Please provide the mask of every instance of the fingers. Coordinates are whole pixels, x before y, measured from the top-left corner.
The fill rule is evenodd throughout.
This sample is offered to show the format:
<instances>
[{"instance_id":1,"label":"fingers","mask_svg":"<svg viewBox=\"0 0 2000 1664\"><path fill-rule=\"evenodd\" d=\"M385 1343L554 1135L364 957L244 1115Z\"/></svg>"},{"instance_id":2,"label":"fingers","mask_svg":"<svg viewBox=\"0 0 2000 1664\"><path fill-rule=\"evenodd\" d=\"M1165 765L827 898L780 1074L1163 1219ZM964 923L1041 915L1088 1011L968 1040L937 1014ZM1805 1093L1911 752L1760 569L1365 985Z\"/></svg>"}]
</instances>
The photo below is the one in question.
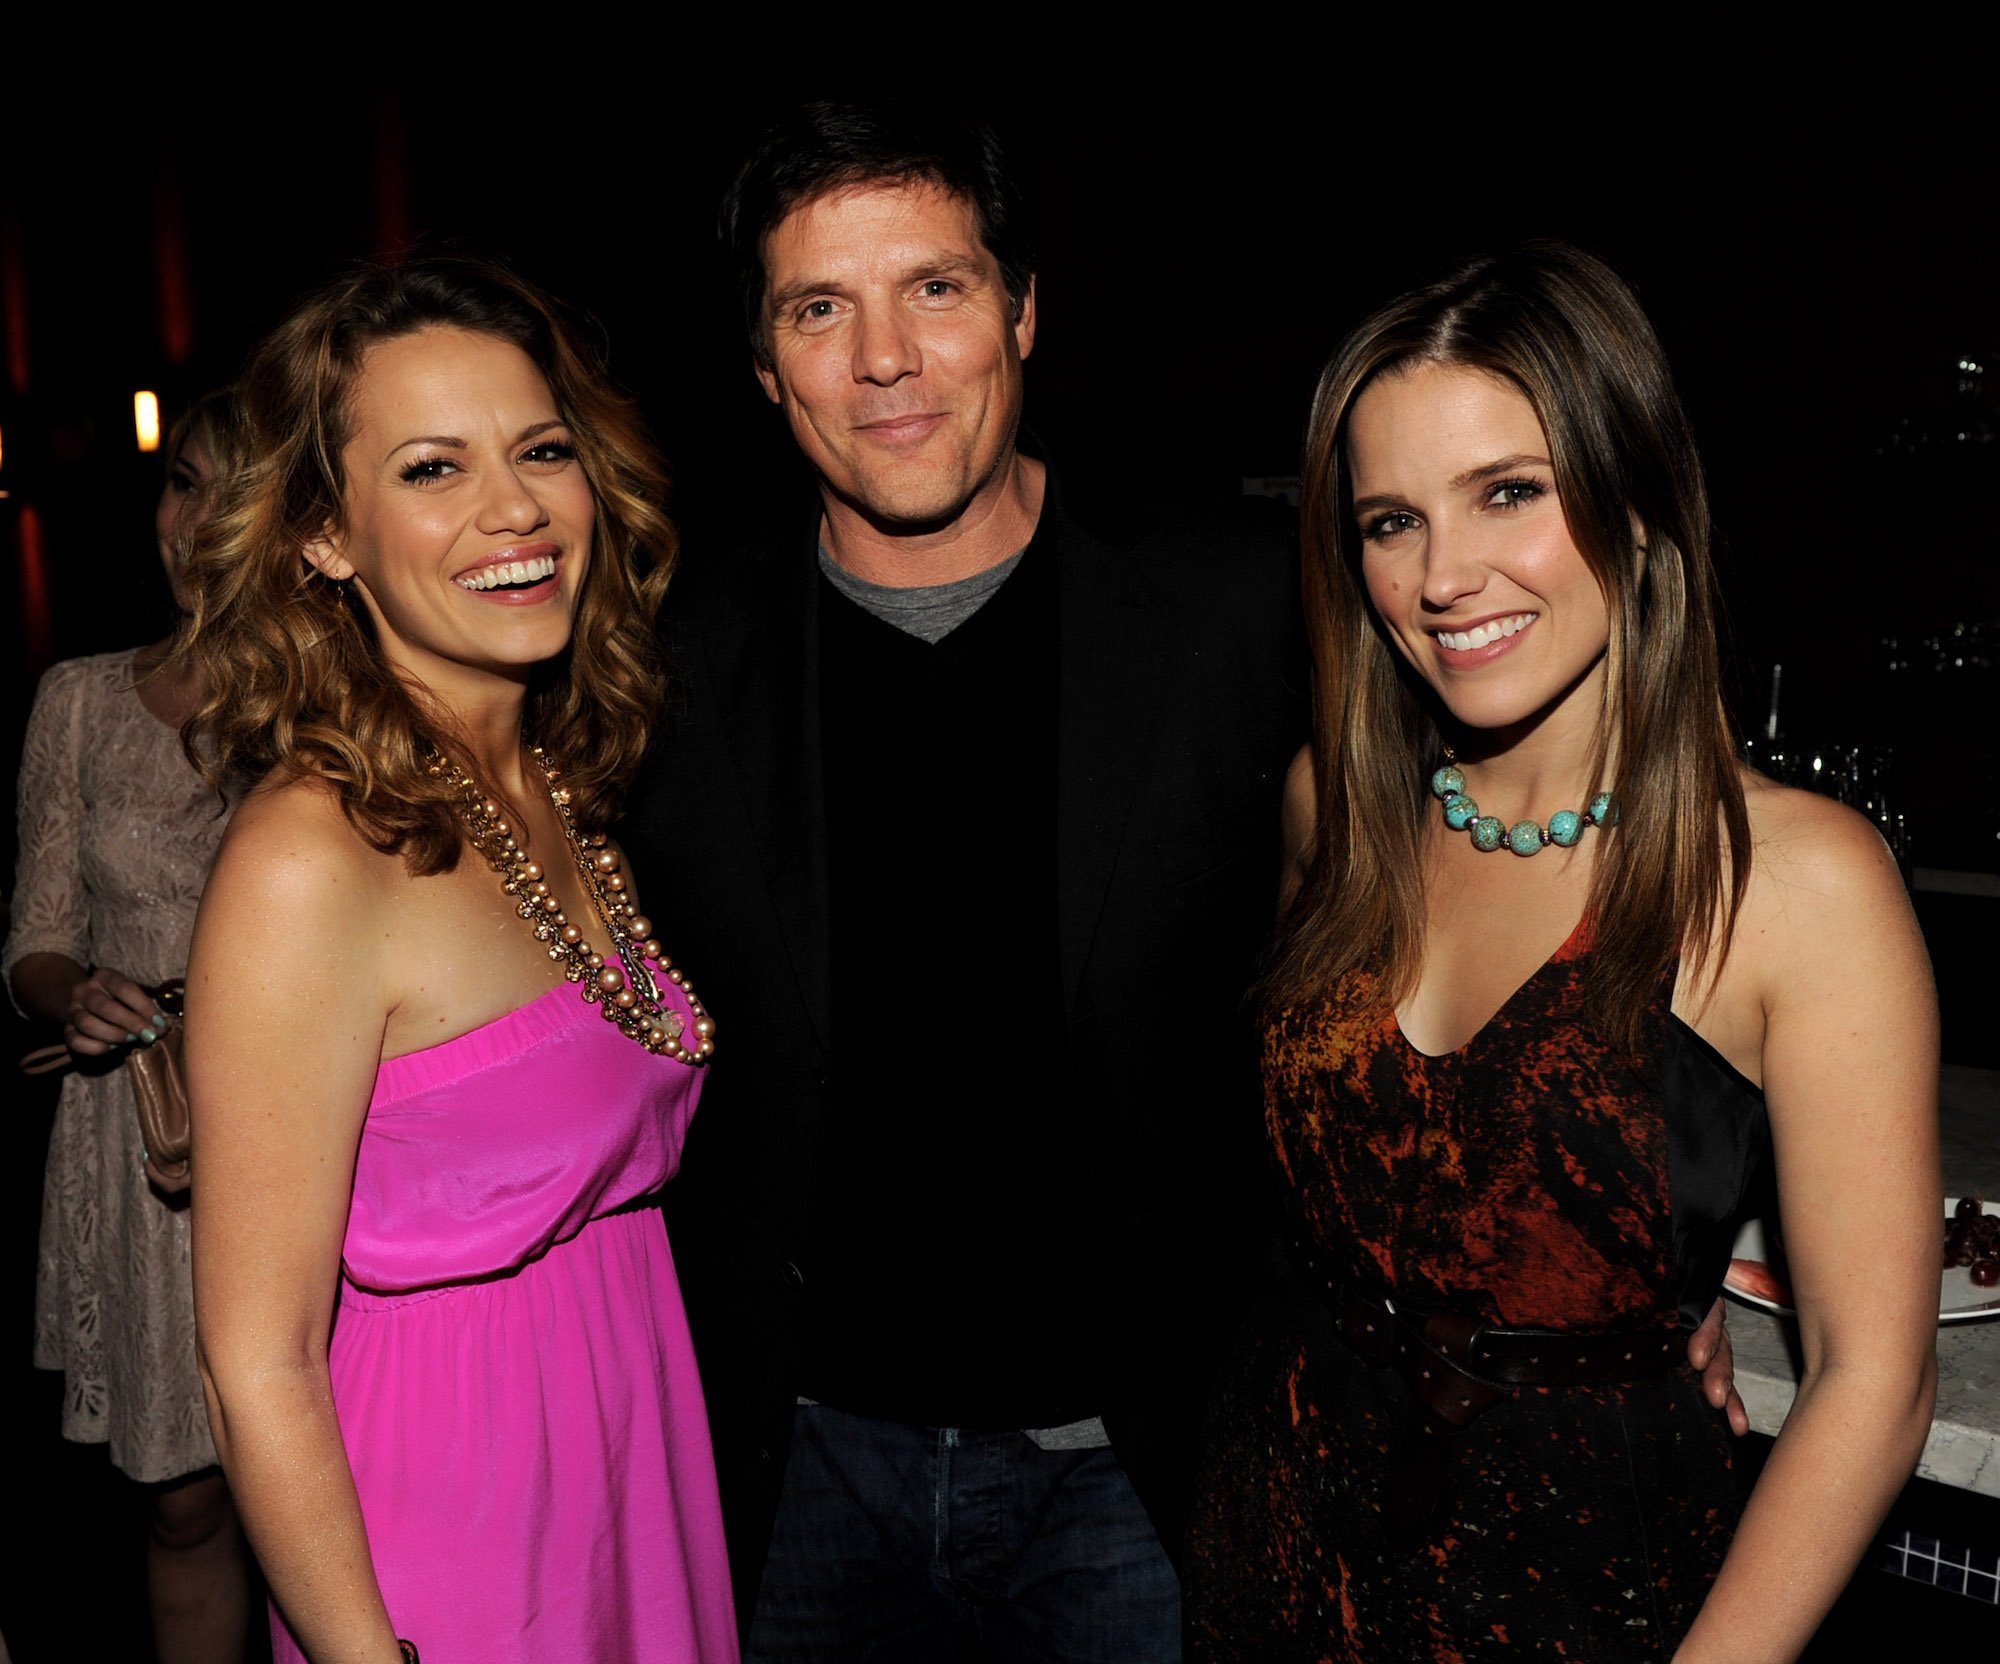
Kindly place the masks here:
<instances>
[{"instance_id":1,"label":"fingers","mask_svg":"<svg viewBox=\"0 0 2000 1664\"><path fill-rule=\"evenodd\" d=\"M1702 1322L1689 1339L1688 1348L1689 1362L1696 1370L1706 1372L1720 1349L1727 1346L1727 1334L1724 1322L1724 1301L1718 1296ZM1726 1386L1729 1376L1728 1368L1725 1364L1724 1380ZM1717 1407L1721 1407L1721 1399L1712 1399Z\"/></svg>"},{"instance_id":2,"label":"fingers","mask_svg":"<svg viewBox=\"0 0 2000 1664\"><path fill-rule=\"evenodd\" d=\"M120 1045L149 1044L166 1031L167 1021L148 990L116 970L102 967L73 986L64 1037L73 1053L98 1056Z\"/></svg>"},{"instance_id":3,"label":"fingers","mask_svg":"<svg viewBox=\"0 0 2000 1664\"><path fill-rule=\"evenodd\" d=\"M1701 1373L1703 1393L1709 1403L1724 1413L1733 1432L1740 1436L1749 1430L1747 1411L1734 1385L1733 1348L1723 1320L1723 1303L1719 1298L1690 1342L1689 1360Z\"/></svg>"},{"instance_id":4,"label":"fingers","mask_svg":"<svg viewBox=\"0 0 2000 1664\"><path fill-rule=\"evenodd\" d=\"M1733 1434L1738 1437L1746 1435L1751 1430L1747 1409L1742 1399L1732 1386L1728 1393L1725 1411L1728 1422Z\"/></svg>"}]
</instances>

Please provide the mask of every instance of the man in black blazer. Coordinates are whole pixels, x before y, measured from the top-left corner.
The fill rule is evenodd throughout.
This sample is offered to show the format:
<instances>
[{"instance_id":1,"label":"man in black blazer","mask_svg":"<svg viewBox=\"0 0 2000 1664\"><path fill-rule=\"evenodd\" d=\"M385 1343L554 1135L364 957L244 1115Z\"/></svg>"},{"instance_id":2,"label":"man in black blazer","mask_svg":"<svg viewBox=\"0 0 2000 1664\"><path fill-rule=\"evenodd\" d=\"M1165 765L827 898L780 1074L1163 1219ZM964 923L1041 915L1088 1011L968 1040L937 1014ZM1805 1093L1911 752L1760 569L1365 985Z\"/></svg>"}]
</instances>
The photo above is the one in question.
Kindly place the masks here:
<instances>
[{"instance_id":1,"label":"man in black blazer","mask_svg":"<svg viewBox=\"0 0 2000 1664\"><path fill-rule=\"evenodd\" d=\"M624 831L660 934L718 1017L720 1046L669 1202L670 1232L705 1381L736 1583L753 1659L1021 1657L1137 1660L1178 1657L1177 1549L1201 1404L1258 1240L1260 1114L1243 998L1273 908L1282 776L1306 729L1290 526L1271 504L1204 506L1175 490L1125 491L1022 431L1022 368L1036 330L1033 267L1013 186L989 132L961 122L822 104L789 117L748 160L724 207L759 378L815 470L818 499L730 549L690 549L669 605L676 711Z\"/></svg>"}]
</instances>

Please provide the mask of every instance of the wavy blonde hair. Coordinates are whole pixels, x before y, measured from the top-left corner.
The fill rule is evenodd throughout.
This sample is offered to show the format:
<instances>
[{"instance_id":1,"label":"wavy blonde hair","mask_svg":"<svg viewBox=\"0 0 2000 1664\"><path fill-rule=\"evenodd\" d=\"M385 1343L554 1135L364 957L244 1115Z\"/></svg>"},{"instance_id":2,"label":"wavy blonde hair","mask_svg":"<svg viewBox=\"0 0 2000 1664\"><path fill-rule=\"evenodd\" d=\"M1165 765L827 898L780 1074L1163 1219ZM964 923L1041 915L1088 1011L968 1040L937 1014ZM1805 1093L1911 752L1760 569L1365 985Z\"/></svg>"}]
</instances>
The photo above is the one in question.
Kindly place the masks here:
<instances>
[{"instance_id":1,"label":"wavy blonde hair","mask_svg":"<svg viewBox=\"0 0 2000 1664\"><path fill-rule=\"evenodd\" d=\"M185 732L191 758L211 778L312 777L333 789L350 824L372 847L400 855L418 876L452 869L463 843L454 790L429 770L434 752L457 749L454 719L424 688L397 674L380 651L365 609L306 562L305 546L343 524L345 482L340 459L353 428L353 396L369 347L432 327L466 330L517 346L539 368L570 431L596 507L593 548L567 653L537 670L528 695L525 732L561 765L579 823L608 824L643 758L662 697L663 673L653 624L677 554L676 532L662 510L669 478L632 400L611 385L596 341L561 304L498 263L464 256L435 256L357 269L309 296L255 351L237 389L241 461L193 544L185 570L192 615L182 650L197 668L210 695ZM210 736L214 754L198 755L194 740Z\"/></svg>"},{"instance_id":2,"label":"wavy blonde hair","mask_svg":"<svg viewBox=\"0 0 2000 1664\"><path fill-rule=\"evenodd\" d=\"M1381 995L1392 1003L1412 991L1422 968L1424 840L1439 812L1427 789L1450 719L1386 641L1365 591L1347 460L1348 424L1358 397L1377 380L1425 364L1473 368L1507 382L1529 400L1548 438L1558 495L1571 538L1602 589L1610 617L1606 698L1591 759L1594 779L1616 758L1619 828L1601 844L1586 908L1595 932L1588 998L1595 1019L1628 1048L1676 955L1698 972L1719 966L1748 877L1751 846L1734 739L1723 709L1708 505L1700 462L1656 334L1629 288L1604 263L1566 244L1534 243L1506 256L1476 260L1383 308L1351 334L1323 371L1313 406L1302 484L1303 600L1315 667L1313 752L1318 816L1302 885L1274 944L1259 996L1266 1013L1314 998L1351 970L1381 970Z\"/></svg>"}]
</instances>

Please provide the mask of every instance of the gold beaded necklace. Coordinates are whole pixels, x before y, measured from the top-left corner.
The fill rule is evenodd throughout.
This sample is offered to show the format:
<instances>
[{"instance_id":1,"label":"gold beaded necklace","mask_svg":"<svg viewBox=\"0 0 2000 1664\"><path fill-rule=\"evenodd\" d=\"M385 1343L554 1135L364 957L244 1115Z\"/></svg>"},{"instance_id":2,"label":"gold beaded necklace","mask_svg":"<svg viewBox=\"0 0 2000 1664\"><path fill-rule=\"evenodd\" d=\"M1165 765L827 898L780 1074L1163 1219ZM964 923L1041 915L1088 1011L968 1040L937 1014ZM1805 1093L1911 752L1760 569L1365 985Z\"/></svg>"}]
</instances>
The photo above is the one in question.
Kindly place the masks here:
<instances>
[{"instance_id":1,"label":"gold beaded necklace","mask_svg":"<svg viewBox=\"0 0 2000 1664\"><path fill-rule=\"evenodd\" d=\"M500 808L456 763L437 755L428 770L456 790L469 839L501 879L503 888L552 961L562 962L565 981L578 984L584 1002L599 1005L603 1016L646 1049L693 1066L705 1063L713 1054L715 1025L680 969L674 967L651 932L651 923L626 896L619 856L602 832L581 833L570 812L571 795L538 745L530 753L544 777L567 844L612 946L610 956L598 954L566 916L539 863L526 858ZM662 1002L656 971L680 988L692 1013L693 1045L686 1044L684 1019Z\"/></svg>"}]
</instances>

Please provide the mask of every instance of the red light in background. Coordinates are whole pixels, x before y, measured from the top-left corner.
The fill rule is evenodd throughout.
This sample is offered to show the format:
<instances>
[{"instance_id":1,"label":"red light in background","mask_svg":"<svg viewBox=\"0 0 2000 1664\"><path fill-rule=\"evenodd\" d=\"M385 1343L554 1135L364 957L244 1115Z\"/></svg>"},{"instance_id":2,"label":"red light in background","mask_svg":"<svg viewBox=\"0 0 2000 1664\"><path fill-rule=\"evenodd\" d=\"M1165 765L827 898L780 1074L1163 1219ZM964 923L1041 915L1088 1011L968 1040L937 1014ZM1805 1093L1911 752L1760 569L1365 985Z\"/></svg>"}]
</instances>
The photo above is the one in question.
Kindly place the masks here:
<instances>
[{"instance_id":1,"label":"red light in background","mask_svg":"<svg viewBox=\"0 0 2000 1664\"><path fill-rule=\"evenodd\" d=\"M408 183L406 133L401 104L386 90L376 98L371 112L374 141L373 176L376 186L376 251L383 259L397 260L410 249L413 239Z\"/></svg>"},{"instance_id":2,"label":"red light in background","mask_svg":"<svg viewBox=\"0 0 2000 1664\"><path fill-rule=\"evenodd\" d=\"M54 659L54 635L47 577L47 559L40 512L30 504L19 509L17 533L21 576L21 640L30 677L37 680Z\"/></svg>"},{"instance_id":3,"label":"red light in background","mask_svg":"<svg viewBox=\"0 0 2000 1664\"><path fill-rule=\"evenodd\" d=\"M24 262L21 257L18 223L11 214L0 219L0 311L5 311L0 326L4 331L4 346L9 384L17 396L26 396L30 379L30 350Z\"/></svg>"},{"instance_id":4,"label":"red light in background","mask_svg":"<svg viewBox=\"0 0 2000 1664\"><path fill-rule=\"evenodd\" d=\"M162 159L155 177L154 204L154 246L161 345L168 363L178 366L188 363L193 351L194 321L177 158L170 156Z\"/></svg>"}]
</instances>

